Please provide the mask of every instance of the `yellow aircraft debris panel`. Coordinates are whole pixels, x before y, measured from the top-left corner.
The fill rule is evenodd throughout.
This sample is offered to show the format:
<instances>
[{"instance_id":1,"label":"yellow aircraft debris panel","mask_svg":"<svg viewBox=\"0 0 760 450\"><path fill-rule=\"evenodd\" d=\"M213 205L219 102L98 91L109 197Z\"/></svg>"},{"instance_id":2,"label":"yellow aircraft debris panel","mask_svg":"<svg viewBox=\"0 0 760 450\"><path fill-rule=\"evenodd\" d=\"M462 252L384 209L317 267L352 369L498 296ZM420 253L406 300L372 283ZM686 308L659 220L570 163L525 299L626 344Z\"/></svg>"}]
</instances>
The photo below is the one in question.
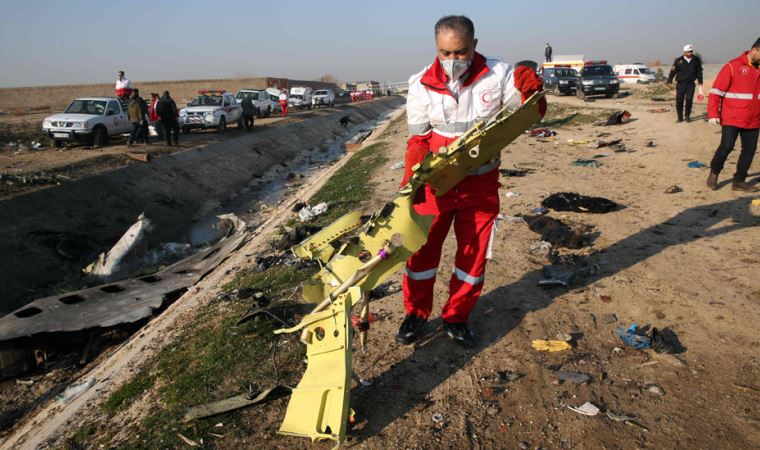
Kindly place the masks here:
<instances>
[{"instance_id":1,"label":"yellow aircraft debris panel","mask_svg":"<svg viewBox=\"0 0 760 450\"><path fill-rule=\"evenodd\" d=\"M426 242L433 216L418 215L412 206L416 192L427 183L441 195L486 163L499 157L500 151L541 118L538 104L544 93L536 93L524 104L513 111L504 108L487 122L479 122L454 142L436 154L430 153L416 166L409 182L399 190L397 197L372 216L365 224L361 224L361 212L351 212L292 249L297 257L319 260L324 264L321 271L304 284L302 295L305 301L318 304L296 327L274 331L279 334L301 331L301 341L307 345L308 364L302 380L293 392L280 433L308 437L312 439L333 439L340 444L344 441L349 409L348 405L351 381L352 335L350 316L352 308L362 303L360 334L362 346L366 340L369 309L368 292L383 282ZM361 228L360 233L336 250L329 243Z\"/></svg>"}]
</instances>

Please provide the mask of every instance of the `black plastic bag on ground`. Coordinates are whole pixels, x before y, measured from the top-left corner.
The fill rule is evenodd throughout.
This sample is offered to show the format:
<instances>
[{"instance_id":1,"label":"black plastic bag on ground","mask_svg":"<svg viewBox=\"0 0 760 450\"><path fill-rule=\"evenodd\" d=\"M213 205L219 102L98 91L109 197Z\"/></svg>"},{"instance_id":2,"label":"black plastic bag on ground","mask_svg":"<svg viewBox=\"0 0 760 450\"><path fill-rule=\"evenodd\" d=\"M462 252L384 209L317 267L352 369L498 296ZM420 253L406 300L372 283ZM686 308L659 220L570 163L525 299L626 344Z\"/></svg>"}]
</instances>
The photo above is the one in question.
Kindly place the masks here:
<instances>
[{"instance_id":1,"label":"black plastic bag on ground","mask_svg":"<svg viewBox=\"0 0 760 450\"><path fill-rule=\"evenodd\" d=\"M575 193L563 192L552 194L545 198L541 203L543 207L558 211L569 211L599 214L614 211L620 208L620 205L610 200L600 197L595 197L585 196Z\"/></svg>"}]
</instances>

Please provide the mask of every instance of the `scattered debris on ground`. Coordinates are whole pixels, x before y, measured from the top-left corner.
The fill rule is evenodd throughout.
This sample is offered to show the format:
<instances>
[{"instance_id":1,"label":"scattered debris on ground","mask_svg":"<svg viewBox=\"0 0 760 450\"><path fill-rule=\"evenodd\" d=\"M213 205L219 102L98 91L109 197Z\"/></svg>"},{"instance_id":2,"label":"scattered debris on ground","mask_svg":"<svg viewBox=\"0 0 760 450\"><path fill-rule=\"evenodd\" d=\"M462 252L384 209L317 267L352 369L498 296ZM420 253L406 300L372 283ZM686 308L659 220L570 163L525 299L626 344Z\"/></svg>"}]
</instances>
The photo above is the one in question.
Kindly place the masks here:
<instances>
[{"instance_id":1,"label":"scattered debris on ground","mask_svg":"<svg viewBox=\"0 0 760 450\"><path fill-rule=\"evenodd\" d=\"M620 209L620 205L615 202L605 198L581 195L576 193L568 192L553 193L547 197L541 202L542 206L557 211L570 211L586 213L602 214L612 212Z\"/></svg>"},{"instance_id":2,"label":"scattered debris on ground","mask_svg":"<svg viewBox=\"0 0 760 450\"><path fill-rule=\"evenodd\" d=\"M624 111L617 111L609 115L608 119L602 124L608 126L615 125L619 125L627 123L631 120L632 114L628 111L622 110Z\"/></svg>"},{"instance_id":3,"label":"scattered debris on ground","mask_svg":"<svg viewBox=\"0 0 760 450\"><path fill-rule=\"evenodd\" d=\"M533 340L531 345L534 349L539 351L556 352L564 351L572 349L572 346L568 342L561 340Z\"/></svg>"},{"instance_id":4,"label":"scattered debris on ground","mask_svg":"<svg viewBox=\"0 0 760 450\"><path fill-rule=\"evenodd\" d=\"M0 342L27 338L46 333L79 332L83 330L101 329L137 322L152 315L157 310L180 297L189 288L223 261L233 251L241 245L245 236L246 224L233 214L218 216L227 226L227 234L214 245L193 255L152 274L36 300L9 314L0 318ZM32 354L41 343L26 339L21 350ZM2 364L3 358L0 356L0 371Z\"/></svg>"},{"instance_id":5,"label":"scattered debris on ground","mask_svg":"<svg viewBox=\"0 0 760 450\"><path fill-rule=\"evenodd\" d=\"M579 158L572 162L571 164L575 166L596 168L600 167L600 163L597 160L593 159L587 159Z\"/></svg>"},{"instance_id":6,"label":"scattered debris on ground","mask_svg":"<svg viewBox=\"0 0 760 450\"><path fill-rule=\"evenodd\" d=\"M39 173L27 175L15 175L4 173L0 173L0 184L4 184L10 186L33 185L50 185L52 184L57 185L69 180L71 179L65 176L54 174L49 175L44 172L39 172Z\"/></svg>"},{"instance_id":7,"label":"scattered debris on ground","mask_svg":"<svg viewBox=\"0 0 760 450\"><path fill-rule=\"evenodd\" d=\"M529 137L542 138L546 138L556 136L558 132L545 128L538 128L536 129L532 129L525 132Z\"/></svg>"},{"instance_id":8,"label":"scattered debris on ground","mask_svg":"<svg viewBox=\"0 0 760 450\"><path fill-rule=\"evenodd\" d=\"M189 409L182 419L182 422L189 422L195 420L206 418L233 411L246 407L278 399L290 394L291 390L284 386L278 385L272 388L263 390L255 394L250 392L221 400L196 406Z\"/></svg>"},{"instance_id":9,"label":"scattered debris on ground","mask_svg":"<svg viewBox=\"0 0 760 450\"><path fill-rule=\"evenodd\" d=\"M569 409L575 412L588 416L593 416L597 415L600 411L597 406L590 402L586 402L578 407L568 406Z\"/></svg>"},{"instance_id":10,"label":"scattered debris on ground","mask_svg":"<svg viewBox=\"0 0 760 450\"><path fill-rule=\"evenodd\" d=\"M512 169L500 169L499 171L502 176L509 177L524 177L535 172L535 170L527 168L525 169L516 168Z\"/></svg>"},{"instance_id":11,"label":"scattered debris on ground","mask_svg":"<svg viewBox=\"0 0 760 450\"><path fill-rule=\"evenodd\" d=\"M587 245L593 237L585 235L590 226L583 224L576 224L572 227L559 220L546 215L529 216L524 217L528 225L530 230L541 235L541 239L548 242L552 245L558 247L564 247L572 249L577 249Z\"/></svg>"}]
</instances>

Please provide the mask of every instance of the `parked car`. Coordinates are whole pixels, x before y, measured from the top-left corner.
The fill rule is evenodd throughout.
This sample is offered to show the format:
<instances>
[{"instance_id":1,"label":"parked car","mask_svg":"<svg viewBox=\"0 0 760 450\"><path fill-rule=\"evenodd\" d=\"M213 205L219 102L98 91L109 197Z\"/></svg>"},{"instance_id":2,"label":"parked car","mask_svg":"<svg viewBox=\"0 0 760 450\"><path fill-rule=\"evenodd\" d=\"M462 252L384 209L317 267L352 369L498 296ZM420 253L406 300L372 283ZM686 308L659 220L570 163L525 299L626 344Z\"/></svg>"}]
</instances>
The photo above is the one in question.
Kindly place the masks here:
<instances>
[{"instance_id":1,"label":"parked car","mask_svg":"<svg viewBox=\"0 0 760 450\"><path fill-rule=\"evenodd\" d=\"M578 98L583 98L588 95L605 95L608 99L619 94L619 80L615 75L611 66L604 61L596 62L590 61L582 68L576 89L576 94Z\"/></svg>"},{"instance_id":2,"label":"parked car","mask_svg":"<svg viewBox=\"0 0 760 450\"><path fill-rule=\"evenodd\" d=\"M643 84L654 83L656 78L655 73L650 70L649 67L641 63L636 63L632 64L627 64L615 65L613 69L616 75L622 83L639 84Z\"/></svg>"},{"instance_id":3,"label":"parked car","mask_svg":"<svg viewBox=\"0 0 760 450\"><path fill-rule=\"evenodd\" d=\"M578 80L578 73L573 69L569 67L565 68L555 68L544 68L542 76L545 90L553 93L556 95L571 95L575 93Z\"/></svg>"},{"instance_id":4,"label":"parked car","mask_svg":"<svg viewBox=\"0 0 760 450\"><path fill-rule=\"evenodd\" d=\"M279 103L279 96L282 90L275 88L267 88L266 91L270 97L272 109L272 113L277 114L281 114L281 107Z\"/></svg>"},{"instance_id":5,"label":"parked car","mask_svg":"<svg viewBox=\"0 0 760 450\"><path fill-rule=\"evenodd\" d=\"M237 123L238 127L242 127L242 106L237 103L233 95L222 90L200 90L198 96L194 97L187 107L180 110L179 117L180 127L184 133L188 133L191 129L196 128L206 129L209 128L216 128L219 133L225 132L227 124L233 123Z\"/></svg>"},{"instance_id":6,"label":"parked car","mask_svg":"<svg viewBox=\"0 0 760 450\"><path fill-rule=\"evenodd\" d=\"M308 87L295 87L291 88L289 97L288 102L289 107L292 107L300 109L311 108L312 106L311 97L312 99L312 89Z\"/></svg>"},{"instance_id":7,"label":"parked car","mask_svg":"<svg viewBox=\"0 0 760 450\"><path fill-rule=\"evenodd\" d=\"M312 105L315 107L325 106L330 107L334 106L335 94L332 90L326 89L317 90L313 93L312 100Z\"/></svg>"},{"instance_id":8,"label":"parked car","mask_svg":"<svg viewBox=\"0 0 760 450\"><path fill-rule=\"evenodd\" d=\"M132 127L128 119L126 108L116 97L89 97L74 99L63 113L55 114L44 119L42 123L42 132L52 140L54 147L61 147L65 141L83 142L89 145L102 146L108 143L109 137L130 132Z\"/></svg>"},{"instance_id":9,"label":"parked car","mask_svg":"<svg viewBox=\"0 0 760 450\"><path fill-rule=\"evenodd\" d=\"M272 101L268 92L258 89L241 89L236 95L236 102L240 105L245 97L250 97L256 110L256 116L260 118L270 116L272 112Z\"/></svg>"}]
</instances>

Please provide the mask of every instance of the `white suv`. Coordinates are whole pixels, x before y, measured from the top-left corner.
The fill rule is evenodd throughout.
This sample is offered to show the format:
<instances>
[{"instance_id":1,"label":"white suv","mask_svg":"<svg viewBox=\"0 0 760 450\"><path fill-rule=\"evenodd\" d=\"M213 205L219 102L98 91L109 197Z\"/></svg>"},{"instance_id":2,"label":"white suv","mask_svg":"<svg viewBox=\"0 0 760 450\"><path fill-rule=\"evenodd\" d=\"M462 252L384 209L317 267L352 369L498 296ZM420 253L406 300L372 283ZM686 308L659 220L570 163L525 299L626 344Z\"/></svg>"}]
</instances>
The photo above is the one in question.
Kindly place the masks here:
<instances>
[{"instance_id":1,"label":"white suv","mask_svg":"<svg viewBox=\"0 0 760 450\"><path fill-rule=\"evenodd\" d=\"M241 89L236 95L236 100L238 104L241 104L243 100L248 97L252 99L253 104L256 109L256 115L258 118L271 116L273 108L272 101L268 92L264 90L254 89Z\"/></svg>"},{"instance_id":2,"label":"white suv","mask_svg":"<svg viewBox=\"0 0 760 450\"><path fill-rule=\"evenodd\" d=\"M107 144L109 137L130 132L132 128L125 106L115 97L90 97L75 99L62 113L53 115L43 119L42 130L52 141L55 147L61 147L64 141L84 142L97 147Z\"/></svg>"},{"instance_id":3,"label":"white suv","mask_svg":"<svg viewBox=\"0 0 760 450\"><path fill-rule=\"evenodd\" d=\"M187 133L193 128L215 128L221 133L225 131L227 124L233 123L237 123L238 127L242 127L242 106L237 103L234 96L222 90L201 90L198 95L189 103L186 108L182 108L179 113L179 121L182 132Z\"/></svg>"},{"instance_id":4,"label":"white suv","mask_svg":"<svg viewBox=\"0 0 760 450\"><path fill-rule=\"evenodd\" d=\"M312 98L312 105L315 107L323 106L330 107L334 106L335 95L333 91L328 89L322 89L314 92Z\"/></svg>"}]
</instances>

